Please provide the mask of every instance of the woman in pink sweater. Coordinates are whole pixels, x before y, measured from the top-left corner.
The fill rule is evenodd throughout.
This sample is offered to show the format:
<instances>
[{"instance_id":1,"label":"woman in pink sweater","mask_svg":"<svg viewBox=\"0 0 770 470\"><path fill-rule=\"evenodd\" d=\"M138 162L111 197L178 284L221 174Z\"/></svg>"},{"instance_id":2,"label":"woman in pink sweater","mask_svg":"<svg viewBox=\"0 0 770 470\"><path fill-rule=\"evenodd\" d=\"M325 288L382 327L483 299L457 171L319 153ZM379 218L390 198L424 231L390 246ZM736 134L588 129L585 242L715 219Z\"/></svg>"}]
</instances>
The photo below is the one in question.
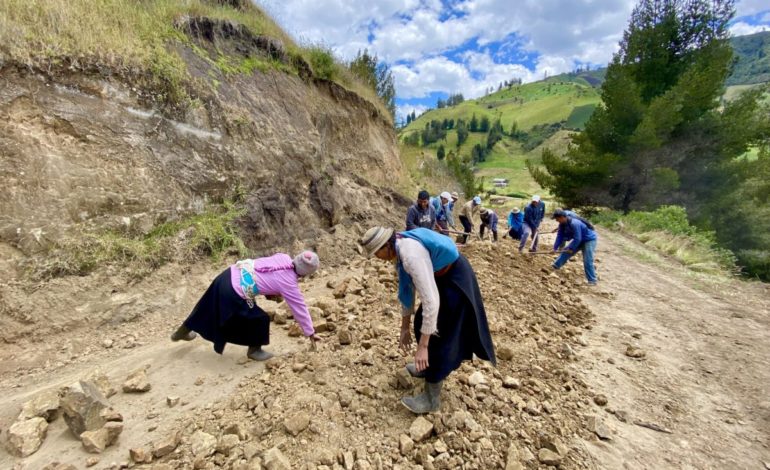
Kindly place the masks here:
<instances>
[{"instance_id":1,"label":"woman in pink sweater","mask_svg":"<svg viewBox=\"0 0 770 470\"><path fill-rule=\"evenodd\" d=\"M314 342L320 339L315 333L312 321L298 284L299 277L313 274L319 267L318 255L306 250L293 259L285 254L279 253L269 257L238 261L220 274L211 284L182 325L171 336L172 341L191 340L199 334L214 344L214 350L221 355L227 342L248 346L247 356L260 362L274 356L270 352L263 350L262 346L269 344L269 316L255 303L258 295L283 297L304 334Z\"/></svg>"}]
</instances>

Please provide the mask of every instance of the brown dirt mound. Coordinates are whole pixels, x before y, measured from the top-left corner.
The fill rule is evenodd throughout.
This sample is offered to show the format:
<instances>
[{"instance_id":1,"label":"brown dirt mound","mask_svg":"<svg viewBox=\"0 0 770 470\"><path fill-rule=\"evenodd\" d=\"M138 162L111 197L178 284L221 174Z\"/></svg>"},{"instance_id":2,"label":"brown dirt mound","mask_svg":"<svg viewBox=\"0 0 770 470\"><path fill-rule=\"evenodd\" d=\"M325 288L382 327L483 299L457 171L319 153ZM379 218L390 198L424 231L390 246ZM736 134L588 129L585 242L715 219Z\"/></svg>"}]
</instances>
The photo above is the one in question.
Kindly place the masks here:
<instances>
[{"instance_id":1,"label":"brown dirt mound","mask_svg":"<svg viewBox=\"0 0 770 470\"><path fill-rule=\"evenodd\" d=\"M584 413L590 408L587 387L573 372L571 365L582 328L589 328L591 315L570 286L580 282L580 274L574 266L557 275L549 272L550 256L515 255L508 245L479 243L464 249L479 278L498 355L498 368L480 360L464 364L445 384L440 411L426 416L434 429L426 439L415 443L408 437L415 417L398 403L402 396L421 391L422 383L405 375L402 367L412 357L402 357L398 349L398 313L393 268L375 260L356 259L350 265L364 276L352 276L345 298L333 299L332 293L310 300L331 331L349 330L353 339L351 345L340 345L336 333L330 334L317 352L305 351L269 362L263 374L241 381L238 391L178 423L182 445L161 460L174 468L256 468L267 459L273 467L276 447L297 468L410 468L418 463L424 468L512 468L537 467L539 451L546 449L540 459L557 458L562 468L584 468L587 457L577 438L591 439ZM217 438L219 450L204 451L190 443L200 441L201 431Z\"/></svg>"}]
</instances>

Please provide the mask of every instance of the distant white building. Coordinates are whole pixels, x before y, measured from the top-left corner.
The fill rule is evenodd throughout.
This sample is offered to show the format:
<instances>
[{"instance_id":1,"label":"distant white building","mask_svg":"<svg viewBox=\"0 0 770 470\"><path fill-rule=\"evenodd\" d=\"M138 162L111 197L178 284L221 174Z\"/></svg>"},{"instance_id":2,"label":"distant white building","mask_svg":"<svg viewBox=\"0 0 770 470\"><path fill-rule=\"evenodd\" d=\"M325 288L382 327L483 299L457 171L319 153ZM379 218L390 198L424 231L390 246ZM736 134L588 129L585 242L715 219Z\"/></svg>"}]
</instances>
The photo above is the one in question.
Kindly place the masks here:
<instances>
[{"instance_id":1,"label":"distant white building","mask_svg":"<svg viewBox=\"0 0 770 470\"><path fill-rule=\"evenodd\" d=\"M496 178L492 180L494 187L507 187L508 183L508 180L503 178Z\"/></svg>"}]
</instances>

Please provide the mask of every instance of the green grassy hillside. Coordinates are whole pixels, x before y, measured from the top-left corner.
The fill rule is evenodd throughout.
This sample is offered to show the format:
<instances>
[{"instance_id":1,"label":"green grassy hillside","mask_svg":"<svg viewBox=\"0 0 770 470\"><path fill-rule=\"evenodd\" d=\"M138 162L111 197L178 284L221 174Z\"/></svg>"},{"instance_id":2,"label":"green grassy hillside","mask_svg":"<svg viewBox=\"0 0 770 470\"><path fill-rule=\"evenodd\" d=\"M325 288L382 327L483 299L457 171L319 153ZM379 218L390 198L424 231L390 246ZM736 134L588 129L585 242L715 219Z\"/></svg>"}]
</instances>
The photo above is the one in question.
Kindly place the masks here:
<instances>
[{"instance_id":1,"label":"green grassy hillside","mask_svg":"<svg viewBox=\"0 0 770 470\"><path fill-rule=\"evenodd\" d=\"M727 85L744 85L762 83L770 81L770 32L761 32L755 34L731 38L731 44L733 48L736 61L732 72L730 76L727 80Z\"/></svg>"},{"instance_id":2,"label":"green grassy hillside","mask_svg":"<svg viewBox=\"0 0 770 470\"><path fill-rule=\"evenodd\" d=\"M447 130L445 139L425 146L420 142L410 144L408 137L421 134L426 125L433 121L456 120L463 119L467 124L475 114L477 120L485 116L493 123L499 119L505 135L494 146L484 160L474 166L475 176L483 181L483 190L522 199L543 191L531 177L525 163L527 159L538 162L543 148L548 147L558 152L566 150L571 132L581 130L600 101L598 90L590 83L600 83L603 76L603 70L556 76L542 81L521 85L515 85L475 100L467 100L455 106L428 111L400 131L403 157L415 178L420 181L420 174L428 169L435 174L435 165L428 162L435 161L438 148L442 144L447 154L452 154L457 158L469 160L474 145L487 141L487 132L470 132L466 141L459 148L456 128ZM496 178L509 179L508 187L495 189L491 181ZM517 133L511 134L515 122Z\"/></svg>"}]
</instances>

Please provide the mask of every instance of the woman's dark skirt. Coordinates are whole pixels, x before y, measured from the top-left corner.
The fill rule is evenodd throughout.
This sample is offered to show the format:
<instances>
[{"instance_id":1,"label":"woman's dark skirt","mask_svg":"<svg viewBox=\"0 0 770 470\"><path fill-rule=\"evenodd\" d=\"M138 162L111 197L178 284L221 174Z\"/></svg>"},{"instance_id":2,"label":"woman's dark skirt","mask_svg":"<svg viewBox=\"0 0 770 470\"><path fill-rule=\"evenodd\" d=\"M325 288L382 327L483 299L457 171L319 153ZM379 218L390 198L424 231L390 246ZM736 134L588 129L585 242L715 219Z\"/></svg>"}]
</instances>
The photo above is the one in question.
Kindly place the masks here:
<instances>
[{"instance_id":1,"label":"woman's dark skirt","mask_svg":"<svg viewBox=\"0 0 770 470\"><path fill-rule=\"evenodd\" d=\"M247 346L260 346L269 344L269 330L270 320L266 313L256 305L250 309L245 300L236 293L232 286L229 267L223 272L217 276L200 299L184 323L187 328L194 331L207 340L213 342L215 351L221 355L227 342Z\"/></svg>"},{"instance_id":2,"label":"woman's dark skirt","mask_svg":"<svg viewBox=\"0 0 770 470\"><path fill-rule=\"evenodd\" d=\"M472 359L473 355L496 364L495 354L481 295L475 275L467 259L460 255L449 272L442 276L436 278L440 299L440 305L437 322L437 335L431 336L428 348L429 364L425 378L427 382L434 383L444 380L451 372L458 368L463 361ZM414 320L415 335L419 342L422 321L422 306L420 306Z\"/></svg>"}]
</instances>

